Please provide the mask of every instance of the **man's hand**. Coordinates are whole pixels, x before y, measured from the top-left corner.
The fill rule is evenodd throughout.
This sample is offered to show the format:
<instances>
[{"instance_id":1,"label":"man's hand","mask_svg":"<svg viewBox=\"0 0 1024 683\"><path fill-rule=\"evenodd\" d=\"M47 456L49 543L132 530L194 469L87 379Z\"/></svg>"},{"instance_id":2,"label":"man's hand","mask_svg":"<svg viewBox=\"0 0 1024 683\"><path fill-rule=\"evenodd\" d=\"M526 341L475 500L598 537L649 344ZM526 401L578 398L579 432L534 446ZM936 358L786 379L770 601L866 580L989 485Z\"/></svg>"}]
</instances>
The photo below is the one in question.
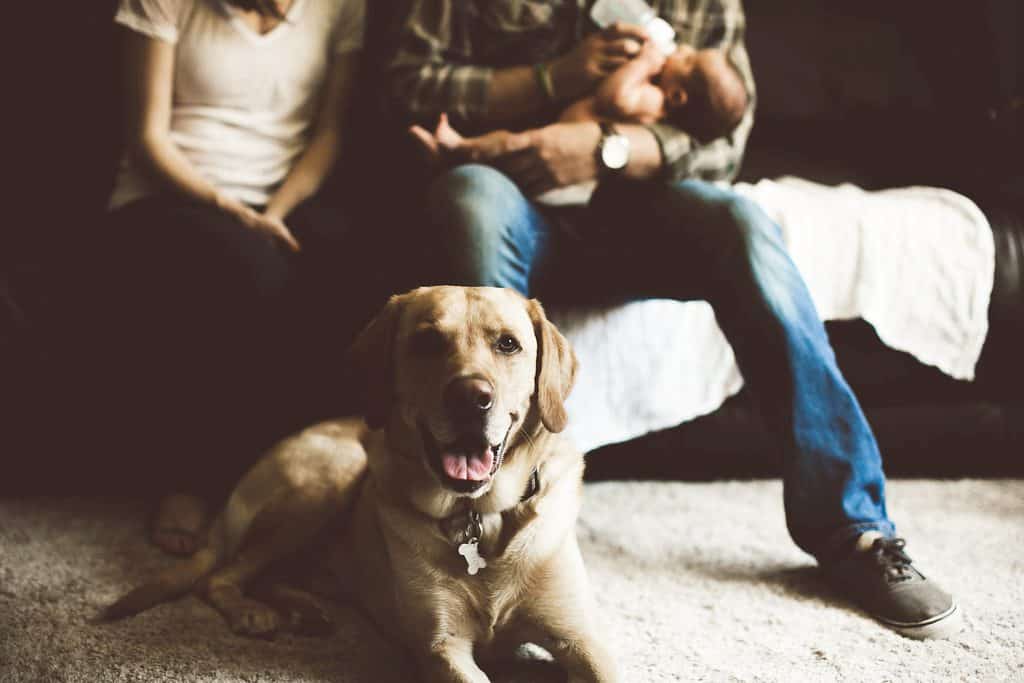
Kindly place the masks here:
<instances>
[{"instance_id":1,"label":"man's hand","mask_svg":"<svg viewBox=\"0 0 1024 683\"><path fill-rule=\"evenodd\" d=\"M488 164L500 170L514 180L526 196L531 197L549 190L595 179L598 174L596 151L602 134L596 122L560 122L541 128L519 133L496 131L479 137L465 139L451 152L456 161Z\"/></svg>"},{"instance_id":2,"label":"man's hand","mask_svg":"<svg viewBox=\"0 0 1024 683\"><path fill-rule=\"evenodd\" d=\"M284 223L282 219L274 215L262 214L241 202L233 198L218 194L215 200L217 207L249 228L263 232L278 240L291 251L298 252L302 249L294 236Z\"/></svg>"},{"instance_id":3,"label":"man's hand","mask_svg":"<svg viewBox=\"0 0 1024 683\"><path fill-rule=\"evenodd\" d=\"M573 100L589 92L604 78L639 54L649 36L643 28L635 25L616 23L599 32L587 36L570 51L551 63L550 67L556 95L560 100Z\"/></svg>"}]
</instances>

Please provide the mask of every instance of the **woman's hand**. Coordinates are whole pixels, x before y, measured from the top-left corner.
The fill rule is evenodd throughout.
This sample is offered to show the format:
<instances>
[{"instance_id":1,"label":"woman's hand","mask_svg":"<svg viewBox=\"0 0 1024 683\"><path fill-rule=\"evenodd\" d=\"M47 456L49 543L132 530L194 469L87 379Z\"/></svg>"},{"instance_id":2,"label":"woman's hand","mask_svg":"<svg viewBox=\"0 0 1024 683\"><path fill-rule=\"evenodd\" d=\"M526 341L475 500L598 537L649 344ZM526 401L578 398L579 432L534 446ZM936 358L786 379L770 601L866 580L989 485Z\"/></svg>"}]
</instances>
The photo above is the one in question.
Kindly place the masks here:
<instances>
[{"instance_id":1,"label":"woman's hand","mask_svg":"<svg viewBox=\"0 0 1024 683\"><path fill-rule=\"evenodd\" d=\"M215 200L216 206L249 228L263 232L280 241L292 252L299 252L301 247L282 219L272 214L260 213L234 198L218 193Z\"/></svg>"},{"instance_id":2,"label":"woman's hand","mask_svg":"<svg viewBox=\"0 0 1024 683\"><path fill-rule=\"evenodd\" d=\"M283 220L275 216L266 213L262 214L256 213L255 228L264 231L283 242L290 251L297 253L301 251L301 246Z\"/></svg>"},{"instance_id":3,"label":"woman's hand","mask_svg":"<svg viewBox=\"0 0 1024 683\"><path fill-rule=\"evenodd\" d=\"M648 39L648 34L643 28L635 25L615 23L603 30L588 36L580 42L569 52L552 62L550 66L556 96L561 100L573 100L590 91L604 78L639 54L643 45Z\"/></svg>"}]
</instances>

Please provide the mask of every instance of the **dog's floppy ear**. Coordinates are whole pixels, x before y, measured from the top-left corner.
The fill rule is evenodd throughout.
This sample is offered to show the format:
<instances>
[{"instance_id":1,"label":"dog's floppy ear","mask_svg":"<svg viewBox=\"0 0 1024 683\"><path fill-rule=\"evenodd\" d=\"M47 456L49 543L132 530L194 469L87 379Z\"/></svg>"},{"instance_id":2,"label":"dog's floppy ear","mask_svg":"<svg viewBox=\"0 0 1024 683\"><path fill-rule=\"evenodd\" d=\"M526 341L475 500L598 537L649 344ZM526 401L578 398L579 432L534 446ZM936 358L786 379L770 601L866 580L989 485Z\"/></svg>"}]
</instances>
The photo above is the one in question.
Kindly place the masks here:
<instances>
[{"instance_id":1,"label":"dog's floppy ear","mask_svg":"<svg viewBox=\"0 0 1024 683\"><path fill-rule=\"evenodd\" d=\"M394 364L394 345L404 300L401 295L393 295L382 310L371 320L355 339L348 352L348 362L363 399L362 411L368 425L372 430L384 427L391 410L395 393Z\"/></svg>"},{"instance_id":2,"label":"dog's floppy ear","mask_svg":"<svg viewBox=\"0 0 1024 683\"><path fill-rule=\"evenodd\" d=\"M537 402L542 422L549 431L555 433L561 432L567 424L568 418L564 404L570 393L574 383L577 366L576 356L568 342L553 324L548 320L540 303L534 299L527 301L527 306L533 325L538 346L536 376L536 390Z\"/></svg>"}]
</instances>

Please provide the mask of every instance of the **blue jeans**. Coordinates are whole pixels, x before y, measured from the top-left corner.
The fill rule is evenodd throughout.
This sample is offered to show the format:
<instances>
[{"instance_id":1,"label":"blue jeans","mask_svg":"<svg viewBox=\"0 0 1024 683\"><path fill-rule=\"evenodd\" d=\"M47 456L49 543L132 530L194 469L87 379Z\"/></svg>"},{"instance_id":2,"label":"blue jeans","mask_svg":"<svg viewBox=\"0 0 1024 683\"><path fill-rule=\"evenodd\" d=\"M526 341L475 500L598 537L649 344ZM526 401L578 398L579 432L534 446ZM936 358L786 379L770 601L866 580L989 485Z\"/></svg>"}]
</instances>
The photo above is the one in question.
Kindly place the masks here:
<instances>
[{"instance_id":1,"label":"blue jeans","mask_svg":"<svg viewBox=\"0 0 1024 683\"><path fill-rule=\"evenodd\" d=\"M614 182L601 184L587 207L554 210L531 203L508 177L488 166L464 165L445 173L428 189L428 214L437 231L446 280L455 284L510 287L551 304L608 303L654 298L709 301L733 350L742 374L783 451L784 500L788 528L797 545L827 564L864 530L877 530L888 536L895 532L885 510L883 472L877 443L858 403L841 374L808 291L785 248L777 227L756 205L730 191L697 180L677 184Z\"/></svg>"}]
</instances>

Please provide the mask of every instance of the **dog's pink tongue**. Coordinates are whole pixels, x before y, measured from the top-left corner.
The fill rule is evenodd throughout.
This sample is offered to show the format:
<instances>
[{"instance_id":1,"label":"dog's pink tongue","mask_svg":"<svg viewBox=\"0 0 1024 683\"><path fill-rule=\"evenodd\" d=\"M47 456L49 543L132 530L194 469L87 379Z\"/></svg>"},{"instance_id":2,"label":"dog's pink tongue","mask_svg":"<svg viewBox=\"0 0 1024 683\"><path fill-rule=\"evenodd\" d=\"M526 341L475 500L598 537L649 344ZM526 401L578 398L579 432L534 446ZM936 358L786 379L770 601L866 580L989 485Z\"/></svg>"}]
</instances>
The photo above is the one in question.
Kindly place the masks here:
<instances>
[{"instance_id":1,"label":"dog's pink tongue","mask_svg":"<svg viewBox=\"0 0 1024 683\"><path fill-rule=\"evenodd\" d=\"M481 452L468 454L464 453L444 453L442 457L443 467L447 476L453 479L479 481L486 479L489 475L494 462L494 455L492 450L489 448Z\"/></svg>"}]
</instances>

